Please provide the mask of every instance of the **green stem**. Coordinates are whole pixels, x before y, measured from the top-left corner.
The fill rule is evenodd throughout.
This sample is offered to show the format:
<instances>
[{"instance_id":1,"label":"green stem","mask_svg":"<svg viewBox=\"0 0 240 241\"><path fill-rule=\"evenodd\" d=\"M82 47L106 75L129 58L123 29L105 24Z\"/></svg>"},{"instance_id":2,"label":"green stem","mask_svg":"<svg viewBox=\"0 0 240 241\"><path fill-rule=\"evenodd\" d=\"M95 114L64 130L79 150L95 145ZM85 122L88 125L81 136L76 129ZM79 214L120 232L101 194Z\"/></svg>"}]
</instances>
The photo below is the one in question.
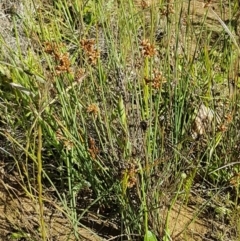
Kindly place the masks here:
<instances>
[{"instance_id":1,"label":"green stem","mask_svg":"<svg viewBox=\"0 0 240 241\"><path fill-rule=\"evenodd\" d=\"M39 122L38 129L38 150L37 152L38 168L37 180L38 184L38 193L39 191L38 198L39 203L40 221L40 229L43 241L46 241L46 234L44 220L43 200L42 195L42 128L40 123Z\"/></svg>"}]
</instances>

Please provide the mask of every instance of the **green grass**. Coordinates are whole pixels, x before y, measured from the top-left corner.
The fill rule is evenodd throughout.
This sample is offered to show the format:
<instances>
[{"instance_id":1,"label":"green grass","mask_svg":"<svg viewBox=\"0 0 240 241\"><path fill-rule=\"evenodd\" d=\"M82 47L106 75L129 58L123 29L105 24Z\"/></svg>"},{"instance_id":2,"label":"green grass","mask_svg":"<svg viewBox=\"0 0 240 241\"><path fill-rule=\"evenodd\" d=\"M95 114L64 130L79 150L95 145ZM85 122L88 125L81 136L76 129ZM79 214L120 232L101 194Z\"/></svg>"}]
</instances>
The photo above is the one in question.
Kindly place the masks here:
<instances>
[{"instance_id":1,"label":"green grass","mask_svg":"<svg viewBox=\"0 0 240 241\"><path fill-rule=\"evenodd\" d=\"M120 240L156 240L155 236L165 240L172 240L169 224L170 214L175 204L188 205L191 196L205 198L205 202L198 206L194 218L198 216L212 204L214 216L221 210L230 211L232 215L223 212L223 217L236 229L236 241L239 236L238 207L239 183L237 176L239 172L238 154L239 150L239 104L237 75L233 75L235 61L238 57L238 46L233 27L219 24L218 28L223 29L216 35L206 27L207 17L203 15L198 26L194 28L190 12L186 17L182 11L182 1L178 1L168 7L164 1L158 1L157 5L143 9L134 5L131 1L61 1L55 0L53 5L45 5L33 0L31 12L27 7L27 19L12 15L17 49L12 48L4 38L0 39L4 52L8 51L8 56L0 59L1 137L4 144L2 148L6 160L13 160L10 164L15 166L21 177L20 183L28 196L39 199L39 236L43 241L48 240L44 218L45 192L52 187L55 196L62 204L64 214L70 220L76 240L80 240L78 229L85 214L92 212L117 221ZM200 104L214 111L213 119L204 133L193 139L193 124L197 117ZM235 78L236 91L228 97L228 75ZM22 47L23 35L30 43L26 49ZM164 31L164 36L159 40L155 39L157 31ZM167 215L163 215L162 206L169 206ZM162 13L171 8L175 9L166 16ZM235 6L229 4L233 11ZM183 29L183 19L186 25ZM226 196L225 200L220 198Z\"/></svg>"}]
</instances>

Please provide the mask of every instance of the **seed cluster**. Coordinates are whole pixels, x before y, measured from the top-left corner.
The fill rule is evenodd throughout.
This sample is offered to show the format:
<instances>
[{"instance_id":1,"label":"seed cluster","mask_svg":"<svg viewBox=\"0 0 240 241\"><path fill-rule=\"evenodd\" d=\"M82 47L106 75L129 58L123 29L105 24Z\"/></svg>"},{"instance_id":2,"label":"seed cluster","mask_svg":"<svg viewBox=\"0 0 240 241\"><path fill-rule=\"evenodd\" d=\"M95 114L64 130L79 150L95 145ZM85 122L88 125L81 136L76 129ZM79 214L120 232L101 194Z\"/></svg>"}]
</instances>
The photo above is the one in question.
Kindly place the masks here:
<instances>
[{"instance_id":1,"label":"seed cluster","mask_svg":"<svg viewBox=\"0 0 240 241\"><path fill-rule=\"evenodd\" d=\"M80 44L87 58L89 63L92 65L96 65L97 61L98 60L100 56L100 52L95 48L95 40L93 39L82 39L80 42Z\"/></svg>"}]
</instances>

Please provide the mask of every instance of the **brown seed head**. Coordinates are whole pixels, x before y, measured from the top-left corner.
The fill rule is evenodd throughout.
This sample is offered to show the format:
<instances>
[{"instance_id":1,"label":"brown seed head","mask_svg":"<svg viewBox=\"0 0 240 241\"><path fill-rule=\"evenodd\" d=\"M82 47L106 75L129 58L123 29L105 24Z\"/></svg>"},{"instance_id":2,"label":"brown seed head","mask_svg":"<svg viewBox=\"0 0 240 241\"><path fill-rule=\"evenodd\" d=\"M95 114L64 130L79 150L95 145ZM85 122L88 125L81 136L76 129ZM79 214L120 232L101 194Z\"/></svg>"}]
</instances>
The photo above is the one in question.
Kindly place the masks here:
<instances>
[{"instance_id":1,"label":"brown seed head","mask_svg":"<svg viewBox=\"0 0 240 241\"><path fill-rule=\"evenodd\" d=\"M141 45L141 51L144 57L152 57L156 54L156 50L154 45L150 43L151 42L147 39L146 39L142 41L140 47Z\"/></svg>"}]
</instances>

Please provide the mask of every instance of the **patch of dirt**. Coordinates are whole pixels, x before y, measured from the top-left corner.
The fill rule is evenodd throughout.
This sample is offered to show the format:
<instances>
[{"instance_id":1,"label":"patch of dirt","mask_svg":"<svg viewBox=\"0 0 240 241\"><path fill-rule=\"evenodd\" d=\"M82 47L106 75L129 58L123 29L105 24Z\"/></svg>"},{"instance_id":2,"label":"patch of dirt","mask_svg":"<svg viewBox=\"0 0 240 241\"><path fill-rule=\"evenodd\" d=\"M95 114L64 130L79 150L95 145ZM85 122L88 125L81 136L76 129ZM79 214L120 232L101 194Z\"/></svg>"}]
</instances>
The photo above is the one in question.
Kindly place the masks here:
<instances>
[{"instance_id":1,"label":"patch of dirt","mask_svg":"<svg viewBox=\"0 0 240 241\"><path fill-rule=\"evenodd\" d=\"M222 232L220 223L214 221L209 217L204 218L199 216L199 210L196 210L196 207L189 207L182 205L176 204L169 214L169 224L168 228L169 236L175 241L191 241L218 240L217 235Z\"/></svg>"},{"instance_id":2,"label":"patch of dirt","mask_svg":"<svg viewBox=\"0 0 240 241\"><path fill-rule=\"evenodd\" d=\"M181 25L183 30L181 39L179 43L183 43L189 39L184 35L187 26L192 33L190 42L188 43L190 55L193 54L196 48L197 44L204 45L205 41L202 43L199 42L199 35L201 32L201 37L206 36L206 40L210 32L211 34L211 38L214 44L216 38L225 31L220 21L221 19L226 25L233 20L229 19L233 17L230 15L229 7L227 3L221 5L219 1L213 1L209 4L206 3L206 1L201 1L194 0L189 2L184 0L182 4L183 5L179 5L178 11L182 11L182 19ZM233 35L237 38L236 34L233 31ZM179 8L182 6L182 9Z\"/></svg>"},{"instance_id":3,"label":"patch of dirt","mask_svg":"<svg viewBox=\"0 0 240 241\"><path fill-rule=\"evenodd\" d=\"M196 210L190 207L175 205L175 206L171 211L169 217L169 232L170 236L174 238L174 240L179 241L183 240L194 241L200 241L204 240L204 237L210 230L208 223L204 220L197 217L195 217Z\"/></svg>"},{"instance_id":4,"label":"patch of dirt","mask_svg":"<svg viewBox=\"0 0 240 241\"><path fill-rule=\"evenodd\" d=\"M21 187L19 183L19 177L16 173L15 177L9 174L7 178L1 167L0 188L0 241L13 240L21 240L22 237L25 241L36 240L41 240L41 237L39 233L39 209L38 200L30 195L26 195L25 191L20 191ZM184 205L176 204L170 212L169 217L168 228L169 236L175 241L195 241L210 240L214 241L218 232L224 232L221 229L221 224L213 220L209 217L204 218L199 215L199 210L195 207L188 207ZM63 241L67 240L72 241L78 240L74 235L73 226L65 214L60 204L51 198L44 197L44 218L48 240L55 241ZM108 238L115 240L120 240L118 235L120 232L115 226L107 221L102 221L96 216L88 214L86 219L82 222L91 228L78 227L77 232L82 241L101 241L106 240L98 235L98 233L106 237L107 231L109 231ZM168 211L166 207L162 212L164 219ZM115 234L110 230L115 229ZM225 225L222 229L226 229Z\"/></svg>"},{"instance_id":5,"label":"patch of dirt","mask_svg":"<svg viewBox=\"0 0 240 241\"><path fill-rule=\"evenodd\" d=\"M36 239L41 241L41 237L39 233L39 207L37 199L25 194L24 191L20 192L21 188L18 176L9 176L3 175L3 168L1 168L0 189L0 241L15 240L14 236L20 238L25 238L26 241ZM207 236L213 232L211 221L206 216L206 219L197 217L197 211L192 207L190 207L175 205L171 211L169 217L169 235L176 241L180 241L184 240L189 241L214 240ZM65 240L74 241L78 239L74 235L74 231L71 222L64 213L59 203L52 199L44 197L44 218L48 240L66 241ZM101 234L106 233L106 229L110 231L109 237L114 238L113 240L118 240L118 234L114 235L111 233L112 225L107 222L103 222L93 215L89 214L87 219L83 222L92 227L94 231L90 229L81 227L76 230L81 240L90 241L98 241L107 240L97 235L98 231ZM166 214L167 210L166 208L163 214ZM117 226L113 228L117 231Z\"/></svg>"},{"instance_id":6,"label":"patch of dirt","mask_svg":"<svg viewBox=\"0 0 240 241\"><path fill-rule=\"evenodd\" d=\"M6 174L2 165L0 168L0 241L23 240L41 240L41 237L39 233L39 206L37 198L29 193L27 195L21 187L19 182L20 178L16 172L14 175ZM44 199L44 218L46 231L48 239L46 240L56 241L63 241L67 240L71 241L78 240L74 235L73 226L67 216L58 202L45 196ZM80 227L76 230L81 240L99 241L104 240L98 236L95 232L87 228Z\"/></svg>"},{"instance_id":7,"label":"patch of dirt","mask_svg":"<svg viewBox=\"0 0 240 241\"><path fill-rule=\"evenodd\" d=\"M5 170L7 166L1 161L0 172L0 241L4 241L23 240L27 241L34 240L41 240L39 229L39 206L36 193L32 195L22 188L20 181L21 179L17 172L12 171L10 173ZM193 197L194 201L192 206L175 204L173 208L169 213L168 230L169 236L175 241L193 241L216 240L217 235L225 232L229 227L224 223L217 221L211 216L199 211L202 208L198 208L207 200L198 199ZM73 225L65 212L61 204L46 193L44 195L44 219L48 241L73 241L78 240L74 235ZM80 240L87 241L120 240L120 230L117 226L106 219L92 213L88 212L85 217L80 220L81 225L78 226L77 230ZM168 210L167 206L160 211L163 219L165 221ZM231 240L224 236L226 240Z\"/></svg>"},{"instance_id":8,"label":"patch of dirt","mask_svg":"<svg viewBox=\"0 0 240 241\"><path fill-rule=\"evenodd\" d=\"M230 16L229 15L229 9L228 4L222 4L223 8L221 8L220 3L219 1L212 1L209 4L204 1L192 0L194 1L183 1L183 8L184 12L188 14L189 17L194 25L200 25L204 23L204 26L210 29L210 30L218 32L221 31L221 26L216 14L224 21L225 21L229 20ZM205 22L204 20L205 16L206 17Z\"/></svg>"}]
</instances>

